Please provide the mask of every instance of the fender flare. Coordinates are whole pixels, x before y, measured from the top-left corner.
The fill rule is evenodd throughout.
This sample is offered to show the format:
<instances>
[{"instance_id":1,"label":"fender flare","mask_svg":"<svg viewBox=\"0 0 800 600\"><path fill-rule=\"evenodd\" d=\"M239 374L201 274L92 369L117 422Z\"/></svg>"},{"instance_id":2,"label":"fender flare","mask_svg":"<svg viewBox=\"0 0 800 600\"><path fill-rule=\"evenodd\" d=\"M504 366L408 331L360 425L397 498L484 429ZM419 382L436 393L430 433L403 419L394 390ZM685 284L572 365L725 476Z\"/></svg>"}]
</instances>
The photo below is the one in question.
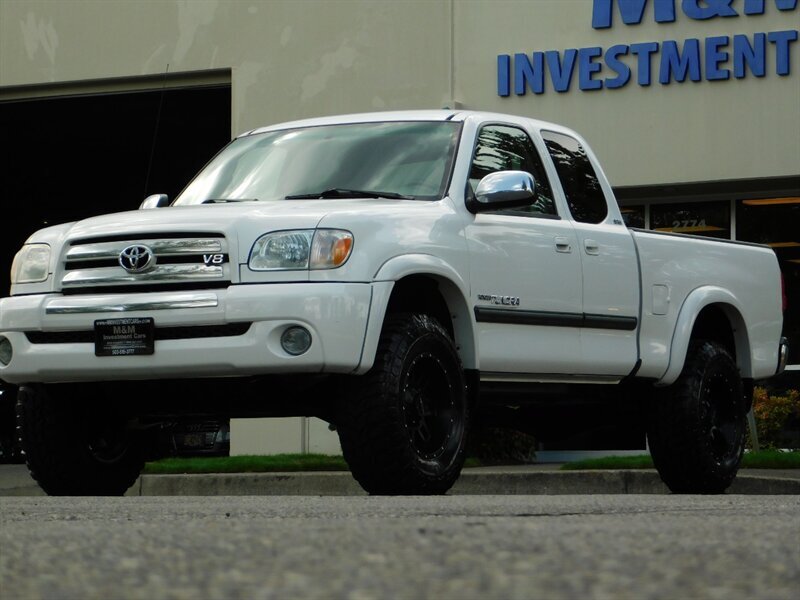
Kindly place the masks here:
<instances>
[{"instance_id":1,"label":"fender flare","mask_svg":"<svg viewBox=\"0 0 800 600\"><path fill-rule=\"evenodd\" d=\"M372 367L392 290L396 282L411 275L423 275L435 279L439 284L439 289L453 317L453 325L458 351L465 369L478 369L477 341L474 315L470 307L468 285L454 267L439 257L427 254L406 254L389 258L378 269L373 277L373 294L361 362L355 373L363 374Z\"/></svg>"},{"instance_id":2,"label":"fender flare","mask_svg":"<svg viewBox=\"0 0 800 600\"><path fill-rule=\"evenodd\" d=\"M705 307L715 305L722 309L732 326L736 351L736 359L742 378L752 377L752 362L750 350L748 327L744 319L742 307L739 301L729 290L716 286L703 286L690 292L681 306L673 333L671 344L669 363L666 371L658 381L656 385L665 386L674 383L683 369L693 329L698 316Z\"/></svg>"}]
</instances>

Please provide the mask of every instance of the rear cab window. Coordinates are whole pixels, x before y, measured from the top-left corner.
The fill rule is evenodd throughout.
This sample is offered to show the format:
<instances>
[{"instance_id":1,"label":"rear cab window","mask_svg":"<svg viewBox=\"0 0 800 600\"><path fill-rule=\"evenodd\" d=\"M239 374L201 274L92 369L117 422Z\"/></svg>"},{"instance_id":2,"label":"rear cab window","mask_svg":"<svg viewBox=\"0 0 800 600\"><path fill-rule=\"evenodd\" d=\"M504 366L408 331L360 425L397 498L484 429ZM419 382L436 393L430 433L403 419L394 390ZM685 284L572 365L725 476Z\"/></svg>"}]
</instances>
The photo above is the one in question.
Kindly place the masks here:
<instances>
[{"instance_id":1,"label":"rear cab window","mask_svg":"<svg viewBox=\"0 0 800 600\"><path fill-rule=\"evenodd\" d=\"M560 133L543 130L541 134L559 177L569 210L576 222L599 224L608 216L608 204L593 166L582 145L573 137Z\"/></svg>"}]
</instances>

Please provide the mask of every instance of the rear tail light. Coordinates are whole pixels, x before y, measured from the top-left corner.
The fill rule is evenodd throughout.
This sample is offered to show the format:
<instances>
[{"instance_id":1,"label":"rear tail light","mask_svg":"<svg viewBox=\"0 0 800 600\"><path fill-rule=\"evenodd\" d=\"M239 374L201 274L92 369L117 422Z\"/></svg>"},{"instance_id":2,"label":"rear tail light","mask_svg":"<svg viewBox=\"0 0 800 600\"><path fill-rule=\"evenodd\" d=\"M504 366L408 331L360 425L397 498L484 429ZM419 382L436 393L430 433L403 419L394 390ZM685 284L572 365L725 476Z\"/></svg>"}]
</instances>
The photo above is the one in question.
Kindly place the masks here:
<instances>
[{"instance_id":1,"label":"rear tail light","mask_svg":"<svg viewBox=\"0 0 800 600\"><path fill-rule=\"evenodd\" d=\"M782 307L782 311L785 312L788 308L788 298L786 293L785 282L783 272L781 272L781 287Z\"/></svg>"}]
</instances>

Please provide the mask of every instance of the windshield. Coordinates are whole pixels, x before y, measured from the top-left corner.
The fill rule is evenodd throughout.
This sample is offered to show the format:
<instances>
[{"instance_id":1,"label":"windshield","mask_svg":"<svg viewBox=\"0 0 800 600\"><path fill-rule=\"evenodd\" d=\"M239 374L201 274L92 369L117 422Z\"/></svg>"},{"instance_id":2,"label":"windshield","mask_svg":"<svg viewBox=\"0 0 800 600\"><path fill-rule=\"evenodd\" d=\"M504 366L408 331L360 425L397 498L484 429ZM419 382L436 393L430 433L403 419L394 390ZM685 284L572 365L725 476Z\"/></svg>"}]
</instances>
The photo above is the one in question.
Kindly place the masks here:
<instances>
[{"instance_id":1,"label":"windshield","mask_svg":"<svg viewBox=\"0 0 800 600\"><path fill-rule=\"evenodd\" d=\"M206 166L177 198L174 204L179 205L252 200L269 201L318 197L382 197L433 200L441 198L445 193L460 131L460 124L451 122L381 122L311 127L276 131L246 136L233 141Z\"/></svg>"}]
</instances>

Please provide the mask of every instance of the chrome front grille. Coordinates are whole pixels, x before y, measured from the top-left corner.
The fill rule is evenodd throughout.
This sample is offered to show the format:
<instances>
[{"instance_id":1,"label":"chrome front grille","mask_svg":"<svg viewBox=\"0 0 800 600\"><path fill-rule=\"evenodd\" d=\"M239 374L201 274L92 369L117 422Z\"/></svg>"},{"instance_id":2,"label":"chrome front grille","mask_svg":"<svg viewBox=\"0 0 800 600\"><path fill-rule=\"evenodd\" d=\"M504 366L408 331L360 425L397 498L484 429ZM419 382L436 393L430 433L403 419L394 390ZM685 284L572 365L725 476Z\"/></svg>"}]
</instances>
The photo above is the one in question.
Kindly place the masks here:
<instances>
[{"instance_id":1,"label":"chrome front grille","mask_svg":"<svg viewBox=\"0 0 800 600\"><path fill-rule=\"evenodd\" d=\"M85 293L112 288L134 288L144 285L151 289L180 284L182 289L201 288L209 284L219 285L231 280L227 241L223 236L215 234L197 234L191 237L184 234L167 235L156 237L150 235L82 240L72 242L64 254L62 262L61 289L66 293ZM147 247L155 257L155 265L142 272L129 272L120 263L120 255L125 249L135 245Z\"/></svg>"}]
</instances>

